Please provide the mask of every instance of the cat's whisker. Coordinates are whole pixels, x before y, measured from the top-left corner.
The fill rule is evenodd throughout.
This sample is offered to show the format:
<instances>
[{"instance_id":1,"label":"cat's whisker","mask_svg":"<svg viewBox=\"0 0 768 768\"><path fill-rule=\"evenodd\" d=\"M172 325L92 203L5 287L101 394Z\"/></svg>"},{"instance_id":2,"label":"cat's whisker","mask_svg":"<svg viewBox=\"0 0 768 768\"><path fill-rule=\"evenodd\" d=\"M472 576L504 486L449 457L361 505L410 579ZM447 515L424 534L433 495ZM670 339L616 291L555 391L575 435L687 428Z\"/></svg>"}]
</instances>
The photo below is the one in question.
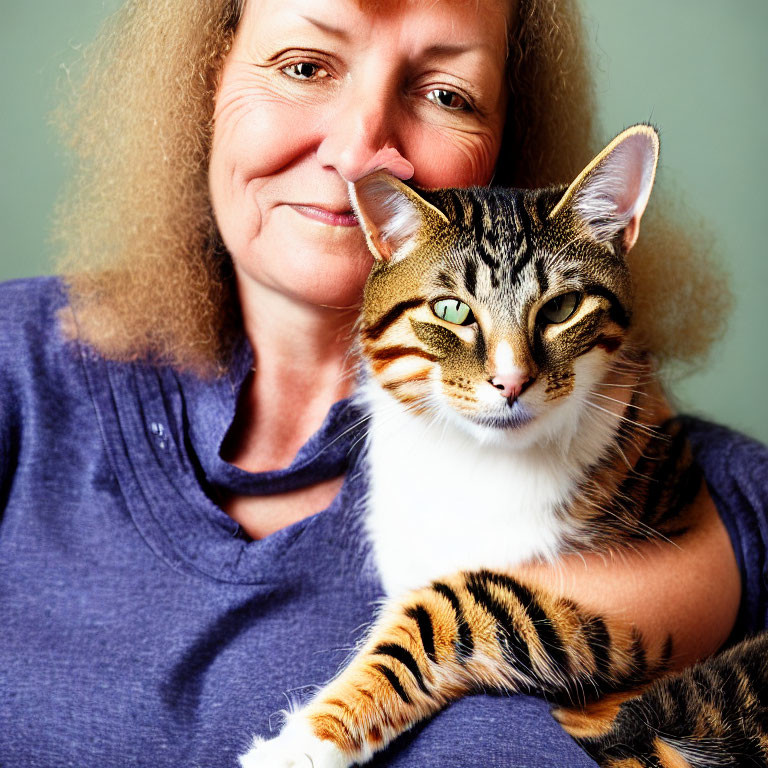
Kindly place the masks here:
<instances>
[{"instance_id":1,"label":"cat's whisker","mask_svg":"<svg viewBox=\"0 0 768 768\"><path fill-rule=\"evenodd\" d=\"M610 390L621 389L630 399L624 403L627 407L631 406L643 410L652 410L655 401L647 395L644 391L633 386L625 385L610 385L597 383L594 387L594 391L603 390ZM639 405L642 401L645 405Z\"/></svg>"},{"instance_id":2,"label":"cat's whisker","mask_svg":"<svg viewBox=\"0 0 768 768\"><path fill-rule=\"evenodd\" d=\"M630 424L631 425L640 431L644 432L650 436L653 436L658 433L650 426L632 419L622 414L619 414L604 407L592 401L587 396L583 401L591 407L615 418L624 423Z\"/></svg>"},{"instance_id":3,"label":"cat's whisker","mask_svg":"<svg viewBox=\"0 0 768 768\"><path fill-rule=\"evenodd\" d=\"M340 440L347 436L349 433L359 429L364 424L372 419L373 414L365 414L354 423L344 430L320 450L316 455L320 455L329 449ZM352 443L347 453L351 453L351 448L359 442L359 438ZM364 437L367 435L366 431L363 436Z\"/></svg>"},{"instance_id":4,"label":"cat's whisker","mask_svg":"<svg viewBox=\"0 0 768 768\"><path fill-rule=\"evenodd\" d=\"M633 472L634 468L632 464L629 460L624 450L618 442L614 447L622 459L629 472Z\"/></svg>"},{"instance_id":5,"label":"cat's whisker","mask_svg":"<svg viewBox=\"0 0 768 768\"><path fill-rule=\"evenodd\" d=\"M372 414L365 414L359 419L354 423L340 433L334 440L329 443L329 446L333 444L344 437L351 432L357 430L364 424L372 419Z\"/></svg>"},{"instance_id":6,"label":"cat's whisker","mask_svg":"<svg viewBox=\"0 0 768 768\"><path fill-rule=\"evenodd\" d=\"M610 389L617 389L626 390L633 394L648 400L653 400L656 398L648 392L648 387L654 383L653 380L641 380L626 384L606 382L598 382L595 386L599 388Z\"/></svg>"},{"instance_id":7,"label":"cat's whisker","mask_svg":"<svg viewBox=\"0 0 768 768\"><path fill-rule=\"evenodd\" d=\"M622 528L629 528L638 533L642 532L644 538L655 540L660 540L673 545L679 548L677 544L662 533L634 515L630 514L628 510L620 505L615 503L619 497L615 494L612 500L614 502L613 506L605 506L597 497L593 497L594 510L604 516L612 518L616 520L620 523ZM639 553L637 546L630 541L622 542L627 548ZM618 505L623 514L619 514L616 508ZM631 505L632 499L626 499Z\"/></svg>"},{"instance_id":8,"label":"cat's whisker","mask_svg":"<svg viewBox=\"0 0 768 768\"><path fill-rule=\"evenodd\" d=\"M592 392L591 394L598 397L608 400L617 404L625 408L629 407L630 403L609 396L598 392ZM631 405L636 410L642 412L649 412L649 409L636 405Z\"/></svg>"},{"instance_id":9,"label":"cat's whisker","mask_svg":"<svg viewBox=\"0 0 768 768\"><path fill-rule=\"evenodd\" d=\"M649 371L646 365L636 365L629 363L615 360L607 363L606 370L610 373L623 378L632 378L635 382L645 386L657 380L657 376L652 372Z\"/></svg>"},{"instance_id":10,"label":"cat's whisker","mask_svg":"<svg viewBox=\"0 0 768 768\"><path fill-rule=\"evenodd\" d=\"M652 377L635 376L631 376L632 382L625 383L608 381L600 382L598 386L609 387L613 387L636 390L640 392L645 397L650 398L654 397L648 391L649 386L655 383L656 379ZM630 378L627 374L621 371L614 371L607 369L608 374L616 377L620 377L624 379Z\"/></svg>"}]
</instances>

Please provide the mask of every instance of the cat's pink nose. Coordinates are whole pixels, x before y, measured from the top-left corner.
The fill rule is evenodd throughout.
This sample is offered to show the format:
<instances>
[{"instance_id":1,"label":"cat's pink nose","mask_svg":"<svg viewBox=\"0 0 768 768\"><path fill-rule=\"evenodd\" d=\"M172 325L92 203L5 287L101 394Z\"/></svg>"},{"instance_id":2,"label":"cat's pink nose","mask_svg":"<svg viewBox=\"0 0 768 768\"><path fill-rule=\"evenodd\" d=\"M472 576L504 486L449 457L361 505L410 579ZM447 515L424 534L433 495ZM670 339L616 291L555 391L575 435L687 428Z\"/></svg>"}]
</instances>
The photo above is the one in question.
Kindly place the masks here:
<instances>
[{"instance_id":1,"label":"cat's pink nose","mask_svg":"<svg viewBox=\"0 0 768 768\"><path fill-rule=\"evenodd\" d=\"M504 398L515 400L522 392L531 378L522 372L513 373L501 374L494 377L490 382L500 393Z\"/></svg>"}]
</instances>

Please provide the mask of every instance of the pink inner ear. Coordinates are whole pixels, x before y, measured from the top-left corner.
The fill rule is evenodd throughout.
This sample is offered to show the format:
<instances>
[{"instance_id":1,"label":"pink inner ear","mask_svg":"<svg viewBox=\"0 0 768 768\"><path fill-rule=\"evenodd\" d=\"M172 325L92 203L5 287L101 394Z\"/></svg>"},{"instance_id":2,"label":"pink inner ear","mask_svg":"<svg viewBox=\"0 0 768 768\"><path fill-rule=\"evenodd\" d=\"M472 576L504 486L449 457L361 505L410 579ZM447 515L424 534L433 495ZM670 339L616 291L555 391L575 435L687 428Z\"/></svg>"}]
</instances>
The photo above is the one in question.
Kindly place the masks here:
<instances>
[{"instance_id":1,"label":"pink inner ear","mask_svg":"<svg viewBox=\"0 0 768 768\"><path fill-rule=\"evenodd\" d=\"M615 162L613 156L606 161L617 166L615 170L611 169L608 173L615 173L619 182L616 199L616 216L623 219L633 218L640 209L640 216L645 208L650 192L654 166L654 159L653 149L647 136L641 134L627 138L613 154L616 155Z\"/></svg>"},{"instance_id":2,"label":"pink inner ear","mask_svg":"<svg viewBox=\"0 0 768 768\"><path fill-rule=\"evenodd\" d=\"M654 179L656 156L654 146L646 135L641 135L630 137L625 143L627 145L625 155L620 161L628 162L626 187L616 204L620 217L628 220L622 236L622 244L625 254L634 246L639 236L640 221L647 205Z\"/></svg>"},{"instance_id":3,"label":"pink inner ear","mask_svg":"<svg viewBox=\"0 0 768 768\"><path fill-rule=\"evenodd\" d=\"M639 234L639 224L649 198L654 176L656 159L655 145L651 137L642 132L627 137L606 156L587 178L575 201L575 210L588 223L597 239L606 241L612 239L623 230L623 250L628 251L635 243Z\"/></svg>"},{"instance_id":4,"label":"pink inner ear","mask_svg":"<svg viewBox=\"0 0 768 768\"><path fill-rule=\"evenodd\" d=\"M639 236L640 215L636 215L631 218L629 223L625 228L622 237L622 247L625 254L634 246Z\"/></svg>"},{"instance_id":5,"label":"pink inner ear","mask_svg":"<svg viewBox=\"0 0 768 768\"><path fill-rule=\"evenodd\" d=\"M391 260L394 250L390 242L382 237L380 230L375 230L371 232L371 238L376 249L376 250L383 261L387 262Z\"/></svg>"}]
</instances>

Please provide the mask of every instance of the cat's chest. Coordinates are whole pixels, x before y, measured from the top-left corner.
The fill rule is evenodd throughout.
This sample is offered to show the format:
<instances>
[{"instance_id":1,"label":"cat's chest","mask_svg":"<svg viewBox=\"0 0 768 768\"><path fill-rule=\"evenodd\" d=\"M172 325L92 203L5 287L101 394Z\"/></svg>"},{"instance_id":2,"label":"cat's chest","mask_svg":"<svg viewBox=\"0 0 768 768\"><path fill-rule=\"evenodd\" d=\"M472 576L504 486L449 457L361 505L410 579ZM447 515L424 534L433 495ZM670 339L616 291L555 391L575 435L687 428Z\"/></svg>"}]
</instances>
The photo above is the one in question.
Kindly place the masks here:
<instances>
[{"instance_id":1,"label":"cat's chest","mask_svg":"<svg viewBox=\"0 0 768 768\"><path fill-rule=\"evenodd\" d=\"M382 581L389 595L417 587L460 569L507 568L535 556L554 557L568 531L561 512L576 490L574 475L558 461L539 452L523 452L477 442L451 425L428 425L410 417L391 413L373 415L369 441L370 496L368 500L367 523Z\"/></svg>"}]
</instances>

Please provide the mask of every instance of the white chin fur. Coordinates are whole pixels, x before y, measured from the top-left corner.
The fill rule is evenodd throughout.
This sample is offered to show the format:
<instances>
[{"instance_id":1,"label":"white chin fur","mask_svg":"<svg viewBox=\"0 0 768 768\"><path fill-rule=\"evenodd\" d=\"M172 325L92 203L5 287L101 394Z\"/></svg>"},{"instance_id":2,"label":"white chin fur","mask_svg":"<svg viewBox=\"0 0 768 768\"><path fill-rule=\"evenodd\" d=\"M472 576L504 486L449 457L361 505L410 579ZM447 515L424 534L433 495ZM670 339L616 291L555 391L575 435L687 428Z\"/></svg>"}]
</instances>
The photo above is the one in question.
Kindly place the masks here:
<instances>
[{"instance_id":1,"label":"white chin fur","mask_svg":"<svg viewBox=\"0 0 768 768\"><path fill-rule=\"evenodd\" d=\"M462 569L492 568L505 569L535 557L555 558L572 529L560 511L570 502L589 464L604 451L615 433L620 418L589 406L590 393L604 371L602 351L577 360L575 390L549 408L536 406L534 419L521 427L501 430L475 424L443 406L435 417L414 416L370 379L361 393L373 415L370 423L368 457L371 476L367 523L382 581L389 595L422 586L437 578Z\"/></svg>"}]
</instances>

